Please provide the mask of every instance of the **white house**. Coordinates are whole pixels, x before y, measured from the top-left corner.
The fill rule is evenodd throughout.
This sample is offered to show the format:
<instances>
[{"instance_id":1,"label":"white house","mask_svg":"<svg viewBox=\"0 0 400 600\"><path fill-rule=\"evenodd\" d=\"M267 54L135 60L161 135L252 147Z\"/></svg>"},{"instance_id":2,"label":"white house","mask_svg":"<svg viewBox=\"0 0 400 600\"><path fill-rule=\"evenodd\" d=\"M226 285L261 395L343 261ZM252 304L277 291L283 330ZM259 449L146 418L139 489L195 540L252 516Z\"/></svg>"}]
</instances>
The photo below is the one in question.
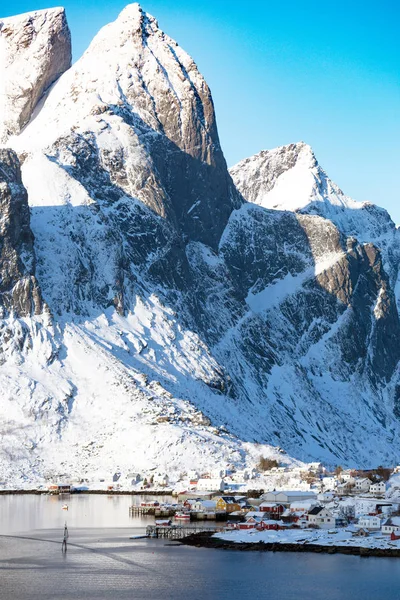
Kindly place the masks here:
<instances>
[{"instance_id":1,"label":"white house","mask_svg":"<svg viewBox=\"0 0 400 600\"><path fill-rule=\"evenodd\" d=\"M169 478L168 475L159 473L156 473L153 478L153 482L154 484L159 486L164 487L168 485Z\"/></svg>"},{"instance_id":2,"label":"white house","mask_svg":"<svg viewBox=\"0 0 400 600\"><path fill-rule=\"evenodd\" d=\"M239 483L244 483L248 478L248 474L244 471L236 471L236 472L232 474L230 478L232 482Z\"/></svg>"},{"instance_id":3,"label":"white house","mask_svg":"<svg viewBox=\"0 0 400 600\"><path fill-rule=\"evenodd\" d=\"M400 518L398 517L392 517L383 522L382 527L382 533L385 534L391 534L392 532L396 532L396 533L400 531Z\"/></svg>"},{"instance_id":4,"label":"white house","mask_svg":"<svg viewBox=\"0 0 400 600\"><path fill-rule=\"evenodd\" d=\"M330 511L324 507L317 506L308 511L308 519L309 525L317 526L322 529L329 529L335 527L336 519Z\"/></svg>"},{"instance_id":5,"label":"white house","mask_svg":"<svg viewBox=\"0 0 400 600\"><path fill-rule=\"evenodd\" d=\"M342 483L338 484L335 491L337 495L341 496L342 495L347 495L353 491L354 490L355 480L349 480Z\"/></svg>"},{"instance_id":6,"label":"white house","mask_svg":"<svg viewBox=\"0 0 400 600\"><path fill-rule=\"evenodd\" d=\"M197 490L202 491L224 491L225 487L224 480L219 478L215 479L207 478L200 478L197 483Z\"/></svg>"},{"instance_id":7,"label":"white house","mask_svg":"<svg viewBox=\"0 0 400 600\"><path fill-rule=\"evenodd\" d=\"M368 492L372 483L370 479L366 478L357 478L355 479L355 483L354 490L357 492Z\"/></svg>"},{"instance_id":8,"label":"white house","mask_svg":"<svg viewBox=\"0 0 400 600\"><path fill-rule=\"evenodd\" d=\"M320 488L324 490L325 491L333 490L335 489L337 485L337 481L335 477L323 477L321 480L320 484Z\"/></svg>"},{"instance_id":9,"label":"white house","mask_svg":"<svg viewBox=\"0 0 400 600\"><path fill-rule=\"evenodd\" d=\"M357 526L356 527L364 529L373 530L380 530L382 522L381 521L379 517L375 516L365 515L363 515L359 517Z\"/></svg>"},{"instance_id":10,"label":"white house","mask_svg":"<svg viewBox=\"0 0 400 600\"><path fill-rule=\"evenodd\" d=\"M330 491L326 491L318 494L317 498L318 502L318 504L325 503L329 503L334 501L335 496L334 492Z\"/></svg>"},{"instance_id":11,"label":"white house","mask_svg":"<svg viewBox=\"0 0 400 600\"><path fill-rule=\"evenodd\" d=\"M198 512L210 513L214 513L216 509L216 502L211 500L196 500L195 502L191 504L191 509Z\"/></svg>"},{"instance_id":12,"label":"white house","mask_svg":"<svg viewBox=\"0 0 400 600\"><path fill-rule=\"evenodd\" d=\"M371 494L380 495L384 495L386 491L386 486L385 482L381 481L376 483L371 484L369 491Z\"/></svg>"}]
</instances>

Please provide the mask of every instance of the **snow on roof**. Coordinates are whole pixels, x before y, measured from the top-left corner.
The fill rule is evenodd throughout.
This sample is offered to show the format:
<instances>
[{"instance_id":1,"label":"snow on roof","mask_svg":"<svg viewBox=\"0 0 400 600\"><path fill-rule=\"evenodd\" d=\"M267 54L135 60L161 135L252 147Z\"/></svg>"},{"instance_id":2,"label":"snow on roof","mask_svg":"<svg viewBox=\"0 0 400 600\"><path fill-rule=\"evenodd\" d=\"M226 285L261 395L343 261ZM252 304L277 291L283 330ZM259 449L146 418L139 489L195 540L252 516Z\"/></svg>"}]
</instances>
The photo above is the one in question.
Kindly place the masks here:
<instances>
[{"instance_id":1,"label":"snow on roof","mask_svg":"<svg viewBox=\"0 0 400 600\"><path fill-rule=\"evenodd\" d=\"M311 499L310 500L298 501L296 503L296 501L290 504L290 508L293 510L302 509L307 509L311 508L315 500Z\"/></svg>"},{"instance_id":2,"label":"snow on roof","mask_svg":"<svg viewBox=\"0 0 400 600\"><path fill-rule=\"evenodd\" d=\"M384 522L383 525L388 526L396 526L400 527L400 517L391 517Z\"/></svg>"},{"instance_id":3,"label":"snow on roof","mask_svg":"<svg viewBox=\"0 0 400 600\"><path fill-rule=\"evenodd\" d=\"M304 491L288 490L290 491L280 490L282 491L271 492L277 495L281 493L286 495L288 497L306 497L304 498L316 497L316 493L309 491Z\"/></svg>"},{"instance_id":4,"label":"snow on roof","mask_svg":"<svg viewBox=\"0 0 400 600\"><path fill-rule=\"evenodd\" d=\"M277 525L278 521L277 520L267 519L262 519L262 521L264 524L273 525L271 524L276 525Z\"/></svg>"}]
</instances>

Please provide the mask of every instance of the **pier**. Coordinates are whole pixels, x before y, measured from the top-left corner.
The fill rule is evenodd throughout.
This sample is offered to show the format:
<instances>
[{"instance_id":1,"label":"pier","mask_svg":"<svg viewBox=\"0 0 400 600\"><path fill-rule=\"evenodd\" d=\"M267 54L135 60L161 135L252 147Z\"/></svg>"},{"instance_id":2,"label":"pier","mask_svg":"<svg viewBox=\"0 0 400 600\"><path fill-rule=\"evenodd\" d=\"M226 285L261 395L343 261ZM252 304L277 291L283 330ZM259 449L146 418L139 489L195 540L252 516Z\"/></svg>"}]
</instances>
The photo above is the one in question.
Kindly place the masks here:
<instances>
[{"instance_id":1,"label":"pier","mask_svg":"<svg viewBox=\"0 0 400 600\"><path fill-rule=\"evenodd\" d=\"M166 518L175 516L176 510L174 509L170 509L161 507L147 506L138 506L134 505L129 508L129 514L131 517L136 516L154 516L157 518Z\"/></svg>"},{"instance_id":2,"label":"pier","mask_svg":"<svg viewBox=\"0 0 400 600\"><path fill-rule=\"evenodd\" d=\"M224 527L207 528L194 525L190 526L181 526L177 525L173 526L163 526L149 525L146 529L146 536L152 538L178 539L182 539L188 536L192 535L196 533L203 532L215 533L224 530Z\"/></svg>"}]
</instances>

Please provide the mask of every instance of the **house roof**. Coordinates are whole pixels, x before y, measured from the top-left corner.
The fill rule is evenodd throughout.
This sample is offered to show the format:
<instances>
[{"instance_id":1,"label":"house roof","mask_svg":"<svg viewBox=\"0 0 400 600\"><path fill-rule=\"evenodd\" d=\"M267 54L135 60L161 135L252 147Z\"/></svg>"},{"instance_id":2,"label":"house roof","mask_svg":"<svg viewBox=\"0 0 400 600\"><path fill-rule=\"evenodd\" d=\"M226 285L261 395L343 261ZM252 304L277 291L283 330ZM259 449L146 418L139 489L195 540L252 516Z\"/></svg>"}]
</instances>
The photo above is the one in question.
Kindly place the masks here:
<instances>
[{"instance_id":1,"label":"house roof","mask_svg":"<svg viewBox=\"0 0 400 600\"><path fill-rule=\"evenodd\" d=\"M267 525L277 525L278 523L278 521L276 520L267 519L263 519L259 522L262 523L263 523Z\"/></svg>"},{"instance_id":2,"label":"house roof","mask_svg":"<svg viewBox=\"0 0 400 600\"><path fill-rule=\"evenodd\" d=\"M399 527L400 525L400 517L392 517L388 519L382 524L385 526L394 526Z\"/></svg>"},{"instance_id":3,"label":"house roof","mask_svg":"<svg viewBox=\"0 0 400 600\"><path fill-rule=\"evenodd\" d=\"M324 507L318 506L317 506L308 511L308 515L318 515L323 509L324 511Z\"/></svg>"},{"instance_id":4,"label":"house roof","mask_svg":"<svg viewBox=\"0 0 400 600\"><path fill-rule=\"evenodd\" d=\"M306 510L310 509L313 505L315 501L316 500L311 499L310 500L296 501L290 504L290 509L293 510Z\"/></svg>"},{"instance_id":5,"label":"house roof","mask_svg":"<svg viewBox=\"0 0 400 600\"><path fill-rule=\"evenodd\" d=\"M221 498L228 504L237 504L237 502L233 496L222 496Z\"/></svg>"},{"instance_id":6,"label":"house roof","mask_svg":"<svg viewBox=\"0 0 400 600\"><path fill-rule=\"evenodd\" d=\"M288 497L302 497L306 498L315 497L315 496L314 492L300 491L291 490L289 491L281 490L283 491L274 492L276 495L281 493L286 495Z\"/></svg>"}]
</instances>

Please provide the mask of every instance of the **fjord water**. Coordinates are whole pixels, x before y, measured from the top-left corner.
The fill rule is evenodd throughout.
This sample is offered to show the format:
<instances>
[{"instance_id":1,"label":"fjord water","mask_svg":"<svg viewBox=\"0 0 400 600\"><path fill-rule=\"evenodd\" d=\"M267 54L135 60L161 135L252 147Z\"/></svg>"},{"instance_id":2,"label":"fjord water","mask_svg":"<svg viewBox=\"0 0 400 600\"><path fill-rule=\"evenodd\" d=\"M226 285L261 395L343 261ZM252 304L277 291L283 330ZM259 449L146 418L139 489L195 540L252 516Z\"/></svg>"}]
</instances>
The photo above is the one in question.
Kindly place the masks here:
<instances>
[{"instance_id":1,"label":"fjord water","mask_svg":"<svg viewBox=\"0 0 400 600\"><path fill-rule=\"evenodd\" d=\"M153 600L191 600L216 599L221 600L267 598L278 600L300 600L304 598L316 600L398 600L400 596L400 559L362 558L351 556L284 553L241 552L193 548L169 543L164 540L129 539L129 535L140 535L151 519L130 518L128 509L132 502L140 502L140 497L79 495L68 497L69 511L61 510L66 498L43 496L0 496L0 600L116 599ZM64 521L67 520L70 535L67 554L60 552Z\"/></svg>"}]
</instances>

